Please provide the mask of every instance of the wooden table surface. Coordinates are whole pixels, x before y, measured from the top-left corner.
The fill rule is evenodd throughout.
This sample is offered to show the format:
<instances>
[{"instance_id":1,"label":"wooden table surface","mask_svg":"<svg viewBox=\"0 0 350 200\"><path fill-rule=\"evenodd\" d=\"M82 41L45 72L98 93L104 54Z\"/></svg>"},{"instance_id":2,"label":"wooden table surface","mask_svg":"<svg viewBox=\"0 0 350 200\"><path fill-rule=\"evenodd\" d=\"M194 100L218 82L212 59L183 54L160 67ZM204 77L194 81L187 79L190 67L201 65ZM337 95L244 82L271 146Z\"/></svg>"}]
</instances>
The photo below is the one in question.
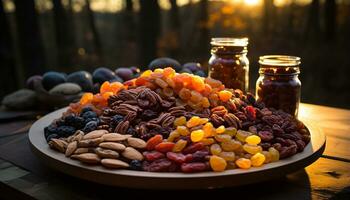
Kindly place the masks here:
<instances>
[{"instance_id":1,"label":"wooden table surface","mask_svg":"<svg viewBox=\"0 0 350 200\"><path fill-rule=\"evenodd\" d=\"M296 172L276 180L249 185L231 188L217 189L212 189L197 191L186 191L193 192L199 196L228 198L228 192L234 197L240 196L240 198L257 199L350 199L350 110L307 104L301 104L299 117L303 120L311 120L323 130L327 137L326 149L322 157L309 166ZM168 195L177 194L181 199L181 193L176 193L172 191L137 190L131 189L110 187L85 181L51 170L40 162L33 154L30 150L27 132L34 120L26 120L9 121L0 123L0 199L104 199L108 198L112 195L116 198L124 195L143 198L147 197L164 198Z\"/></svg>"}]
</instances>

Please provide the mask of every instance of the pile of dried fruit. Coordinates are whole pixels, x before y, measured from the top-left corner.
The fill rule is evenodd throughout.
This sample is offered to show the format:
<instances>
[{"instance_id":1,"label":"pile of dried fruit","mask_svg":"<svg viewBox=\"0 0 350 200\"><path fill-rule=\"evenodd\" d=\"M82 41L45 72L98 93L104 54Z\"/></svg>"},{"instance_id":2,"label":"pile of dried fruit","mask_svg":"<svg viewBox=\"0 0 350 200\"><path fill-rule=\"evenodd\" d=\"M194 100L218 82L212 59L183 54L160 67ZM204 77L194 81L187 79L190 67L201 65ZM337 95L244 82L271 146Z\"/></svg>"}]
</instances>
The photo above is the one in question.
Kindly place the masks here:
<instances>
[{"instance_id":1,"label":"pile of dried fruit","mask_svg":"<svg viewBox=\"0 0 350 200\"><path fill-rule=\"evenodd\" d=\"M103 83L98 94L85 93L79 103L71 104L68 110L60 119L56 120L49 126L45 128L45 136L50 145L56 149L84 162L91 163L100 163L107 167L129 167L133 169L148 171L171 171L194 172L213 170L222 171L226 169L258 167L266 163L273 162L293 155L303 150L310 139L309 133L302 123L283 111L266 108L263 104L256 102L254 96L250 94L245 95L239 90L227 89L220 81L209 78L204 78L186 73L178 74L171 68L151 70L142 73L140 77L133 79L122 84L117 82L111 83L107 82ZM133 157L125 156L127 149L135 147L128 140L136 140L145 146L132 150L139 156ZM126 138L122 141L110 141L105 139L110 135ZM105 132L100 136L87 140L88 135L96 135L96 130ZM123 149L114 149L110 146L123 146ZM87 148L85 154L78 154L84 150L77 147ZM78 135L84 139L80 140L75 139ZM107 161L105 155L117 155L109 157Z\"/></svg>"}]
</instances>

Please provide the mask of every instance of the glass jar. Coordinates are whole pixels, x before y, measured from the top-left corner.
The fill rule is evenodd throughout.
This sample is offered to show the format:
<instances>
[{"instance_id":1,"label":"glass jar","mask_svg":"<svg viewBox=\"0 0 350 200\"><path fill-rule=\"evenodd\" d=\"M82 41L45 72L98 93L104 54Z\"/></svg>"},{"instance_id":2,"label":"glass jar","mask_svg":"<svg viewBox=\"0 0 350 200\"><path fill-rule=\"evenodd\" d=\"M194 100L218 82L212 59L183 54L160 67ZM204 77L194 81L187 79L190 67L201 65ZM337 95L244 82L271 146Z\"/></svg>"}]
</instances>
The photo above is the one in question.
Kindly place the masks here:
<instances>
[{"instance_id":1,"label":"glass jar","mask_svg":"<svg viewBox=\"0 0 350 200\"><path fill-rule=\"evenodd\" d=\"M244 92L248 91L249 78L248 80L249 72L249 61L247 57L247 52L248 38L212 38L211 43L211 57L209 60L209 77L219 80L228 88L239 89Z\"/></svg>"},{"instance_id":2,"label":"glass jar","mask_svg":"<svg viewBox=\"0 0 350 200\"><path fill-rule=\"evenodd\" d=\"M256 97L258 102L262 102L268 107L272 107L276 109L281 109L295 117L297 117L299 108L301 89L301 83L298 77L300 70L299 66L301 62L299 57L279 55L269 55L267 56L261 56L259 59L260 68L259 71L260 76L256 83Z\"/></svg>"}]
</instances>

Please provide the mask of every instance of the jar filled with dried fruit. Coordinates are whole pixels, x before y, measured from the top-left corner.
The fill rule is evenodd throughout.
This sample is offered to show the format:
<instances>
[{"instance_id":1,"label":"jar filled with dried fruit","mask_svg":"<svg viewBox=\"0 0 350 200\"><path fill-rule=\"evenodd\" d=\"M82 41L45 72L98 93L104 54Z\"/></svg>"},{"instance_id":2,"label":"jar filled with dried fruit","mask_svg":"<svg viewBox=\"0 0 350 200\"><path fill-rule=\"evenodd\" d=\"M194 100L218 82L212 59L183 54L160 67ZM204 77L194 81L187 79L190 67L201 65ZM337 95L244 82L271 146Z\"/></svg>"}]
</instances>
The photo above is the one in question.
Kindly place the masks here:
<instances>
[{"instance_id":1,"label":"jar filled with dried fruit","mask_svg":"<svg viewBox=\"0 0 350 200\"><path fill-rule=\"evenodd\" d=\"M264 103L268 107L272 107L276 109L281 109L293 116L297 117L300 99L301 87L301 83L298 77L300 70L299 66L301 62L299 57L280 55L269 55L267 56L261 56L259 59L260 68L259 71L260 76L256 83L256 94L257 100Z\"/></svg>"},{"instance_id":2,"label":"jar filled with dried fruit","mask_svg":"<svg viewBox=\"0 0 350 200\"><path fill-rule=\"evenodd\" d=\"M249 61L247 57L247 52L248 38L212 38L211 43L211 57L209 61L209 77L222 81L224 85L228 88L239 89L243 91L248 91L248 87L249 79L248 81L249 71Z\"/></svg>"}]
</instances>

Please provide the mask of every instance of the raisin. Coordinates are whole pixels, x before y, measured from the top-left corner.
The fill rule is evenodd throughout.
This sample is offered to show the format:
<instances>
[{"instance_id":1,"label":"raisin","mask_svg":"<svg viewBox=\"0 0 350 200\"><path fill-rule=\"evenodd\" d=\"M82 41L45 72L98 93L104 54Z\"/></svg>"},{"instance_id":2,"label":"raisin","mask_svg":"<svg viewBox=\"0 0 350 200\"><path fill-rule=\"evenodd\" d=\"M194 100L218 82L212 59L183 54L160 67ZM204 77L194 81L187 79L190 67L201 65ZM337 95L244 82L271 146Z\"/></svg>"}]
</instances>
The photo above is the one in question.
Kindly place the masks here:
<instances>
[{"instance_id":1,"label":"raisin","mask_svg":"<svg viewBox=\"0 0 350 200\"><path fill-rule=\"evenodd\" d=\"M206 164L202 162L194 162L192 163L183 163L181 166L181 171L186 173L190 173L206 171L208 170L208 168Z\"/></svg>"}]
</instances>

